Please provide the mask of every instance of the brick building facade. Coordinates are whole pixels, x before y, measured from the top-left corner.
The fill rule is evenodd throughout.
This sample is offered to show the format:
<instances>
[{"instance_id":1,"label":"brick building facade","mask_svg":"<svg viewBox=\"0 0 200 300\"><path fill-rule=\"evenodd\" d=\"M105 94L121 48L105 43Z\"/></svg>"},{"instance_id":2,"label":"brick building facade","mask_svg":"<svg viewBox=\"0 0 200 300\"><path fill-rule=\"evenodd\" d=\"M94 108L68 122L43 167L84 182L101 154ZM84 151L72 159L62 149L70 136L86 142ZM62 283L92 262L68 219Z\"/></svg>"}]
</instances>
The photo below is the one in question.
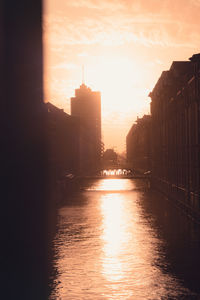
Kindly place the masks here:
<instances>
[{"instance_id":1,"label":"brick building facade","mask_svg":"<svg viewBox=\"0 0 200 300\"><path fill-rule=\"evenodd\" d=\"M177 203L190 215L197 219L200 219L200 54L194 56L188 61L177 61L173 62L169 71L164 71L149 96L151 97L152 131L152 184L172 198L177 200Z\"/></svg>"}]
</instances>

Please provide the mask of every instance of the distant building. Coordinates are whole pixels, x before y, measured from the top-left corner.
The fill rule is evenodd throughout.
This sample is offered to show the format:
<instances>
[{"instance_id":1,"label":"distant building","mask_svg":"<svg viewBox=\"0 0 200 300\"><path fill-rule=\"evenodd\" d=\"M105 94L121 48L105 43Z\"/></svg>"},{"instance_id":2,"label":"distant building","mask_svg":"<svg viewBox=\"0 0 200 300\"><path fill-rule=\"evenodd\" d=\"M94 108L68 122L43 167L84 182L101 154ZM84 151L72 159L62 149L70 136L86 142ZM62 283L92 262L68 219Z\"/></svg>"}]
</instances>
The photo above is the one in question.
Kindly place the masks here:
<instances>
[{"instance_id":1,"label":"distant building","mask_svg":"<svg viewBox=\"0 0 200 300\"><path fill-rule=\"evenodd\" d=\"M138 118L131 128L126 138L127 161L128 164L131 169L140 173L144 173L151 170L151 116L149 115L145 115L141 118Z\"/></svg>"},{"instance_id":2,"label":"distant building","mask_svg":"<svg viewBox=\"0 0 200 300\"><path fill-rule=\"evenodd\" d=\"M46 103L47 119L47 126L48 134L47 132L48 142L48 157L50 173L57 178L54 179L60 178L68 173L69 174L78 175L80 167L79 150L79 135L80 127L78 118L73 117L64 112L63 109L60 109L50 103Z\"/></svg>"},{"instance_id":3,"label":"distant building","mask_svg":"<svg viewBox=\"0 0 200 300\"><path fill-rule=\"evenodd\" d=\"M102 167L103 169L107 169L115 167L118 168L118 156L116 152L112 149L106 149L104 153L103 152L102 161Z\"/></svg>"},{"instance_id":4,"label":"distant building","mask_svg":"<svg viewBox=\"0 0 200 300\"><path fill-rule=\"evenodd\" d=\"M81 172L85 174L97 171L100 167L101 154L102 150L101 135L101 96L100 92L94 92L88 87L84 84L82 84L79 89L75 89L75 97L71 97L71 115L79 118L80 122L80 164Z\"/></svg>"},{"instance_id":5,"label":"distant building","mask_svg":"<svg viewBox=\"0 0 200 300\"><path fill-rule=\"evenodd\" d=\"M179 204L183 207L186 212L196 218L200 218L200 54L196 54L188 61L177 61L173 62L169 71L164 71L150 94L151 100L152 128L152 144L153 154L152 183L172 198L177 199Z\"/></svg>"}]
</instances>

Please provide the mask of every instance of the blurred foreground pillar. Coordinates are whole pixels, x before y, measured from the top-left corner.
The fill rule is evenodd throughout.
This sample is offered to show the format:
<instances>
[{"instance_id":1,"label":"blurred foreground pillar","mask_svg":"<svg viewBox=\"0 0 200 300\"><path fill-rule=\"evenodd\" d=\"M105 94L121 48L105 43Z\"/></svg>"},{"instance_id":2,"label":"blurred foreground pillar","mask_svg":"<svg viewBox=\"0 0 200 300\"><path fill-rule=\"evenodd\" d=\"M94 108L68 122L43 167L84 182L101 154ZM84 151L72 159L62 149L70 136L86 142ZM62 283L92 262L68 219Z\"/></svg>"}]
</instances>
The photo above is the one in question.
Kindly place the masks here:
<instances>
[{"instance_id":1,"label":"blurred foreground pillar","mask_svg":"<svg viewBox=\"0 0 200 300\"><path fill-rule=\"evenodd\" d=\"M47 215L48 211L46 187L47 183L47 170L46 161L47 153L46 144L45 115L43 105L43 70L42 47L42 11L41 0L3 0L0 4L0 87L1 109L0 125L1 137L0 173L1 179L1 228L2 232L1 239L1 244L3 268L1 272L3 276L3 282L0 297L4 299L27 299L42 300L47 299L47 249L48 245L47 222Z\"/></svg>"}]
</instances>

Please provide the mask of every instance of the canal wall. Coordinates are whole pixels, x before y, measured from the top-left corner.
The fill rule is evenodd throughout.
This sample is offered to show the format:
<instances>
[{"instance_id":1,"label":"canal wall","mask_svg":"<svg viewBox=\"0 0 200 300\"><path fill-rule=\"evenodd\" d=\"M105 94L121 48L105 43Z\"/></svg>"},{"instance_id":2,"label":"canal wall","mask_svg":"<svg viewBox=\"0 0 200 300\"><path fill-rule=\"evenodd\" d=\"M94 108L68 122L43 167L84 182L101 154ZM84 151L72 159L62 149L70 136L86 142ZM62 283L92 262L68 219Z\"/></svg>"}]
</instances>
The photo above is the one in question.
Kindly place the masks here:
<instances>
[{"instance_id":1,"label":"canal wall","mask_svg":"<svg viewBox=\"0 0 200 300\"><path fill-rule=\"evenodd\" d=\"M153 189L157 190L163 194L170 200L180 209L182 210L184 214L185 214L195 222L200 224L200 220L199 199L199 194L192 192L190 192L186 189L178 186L170 182L157 177L152 176L150 180L150 184Z\"/></svg>"}]
</instances>

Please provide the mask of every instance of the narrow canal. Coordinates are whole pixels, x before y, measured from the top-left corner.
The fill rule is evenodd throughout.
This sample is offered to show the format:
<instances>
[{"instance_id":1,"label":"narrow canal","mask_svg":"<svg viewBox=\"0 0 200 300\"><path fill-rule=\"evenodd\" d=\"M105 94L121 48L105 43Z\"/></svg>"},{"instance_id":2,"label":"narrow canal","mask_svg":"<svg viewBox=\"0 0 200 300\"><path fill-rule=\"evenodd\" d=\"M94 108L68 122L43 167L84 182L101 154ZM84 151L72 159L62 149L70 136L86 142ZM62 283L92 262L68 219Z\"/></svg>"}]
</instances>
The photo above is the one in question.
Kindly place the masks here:
<instances>
[{"instance_id":1,"label":"narrow canal","mask_svg":"<svg viewBox=\"0 0 200 300\"><path fill-rule=\"evenodd\" d=\"M200 299L200 240L199 227L195 225L186 217L176 209L174 205L158 193L149 190L147 182L141 180L117 179L104 179L86 183L82 190L71 197L58 211L57 230L52 246L53 251L51 287L51 294L50 299L75 300L118 299L150 299L154 300L161 299Z\"/></svg>"}]
</instances>

